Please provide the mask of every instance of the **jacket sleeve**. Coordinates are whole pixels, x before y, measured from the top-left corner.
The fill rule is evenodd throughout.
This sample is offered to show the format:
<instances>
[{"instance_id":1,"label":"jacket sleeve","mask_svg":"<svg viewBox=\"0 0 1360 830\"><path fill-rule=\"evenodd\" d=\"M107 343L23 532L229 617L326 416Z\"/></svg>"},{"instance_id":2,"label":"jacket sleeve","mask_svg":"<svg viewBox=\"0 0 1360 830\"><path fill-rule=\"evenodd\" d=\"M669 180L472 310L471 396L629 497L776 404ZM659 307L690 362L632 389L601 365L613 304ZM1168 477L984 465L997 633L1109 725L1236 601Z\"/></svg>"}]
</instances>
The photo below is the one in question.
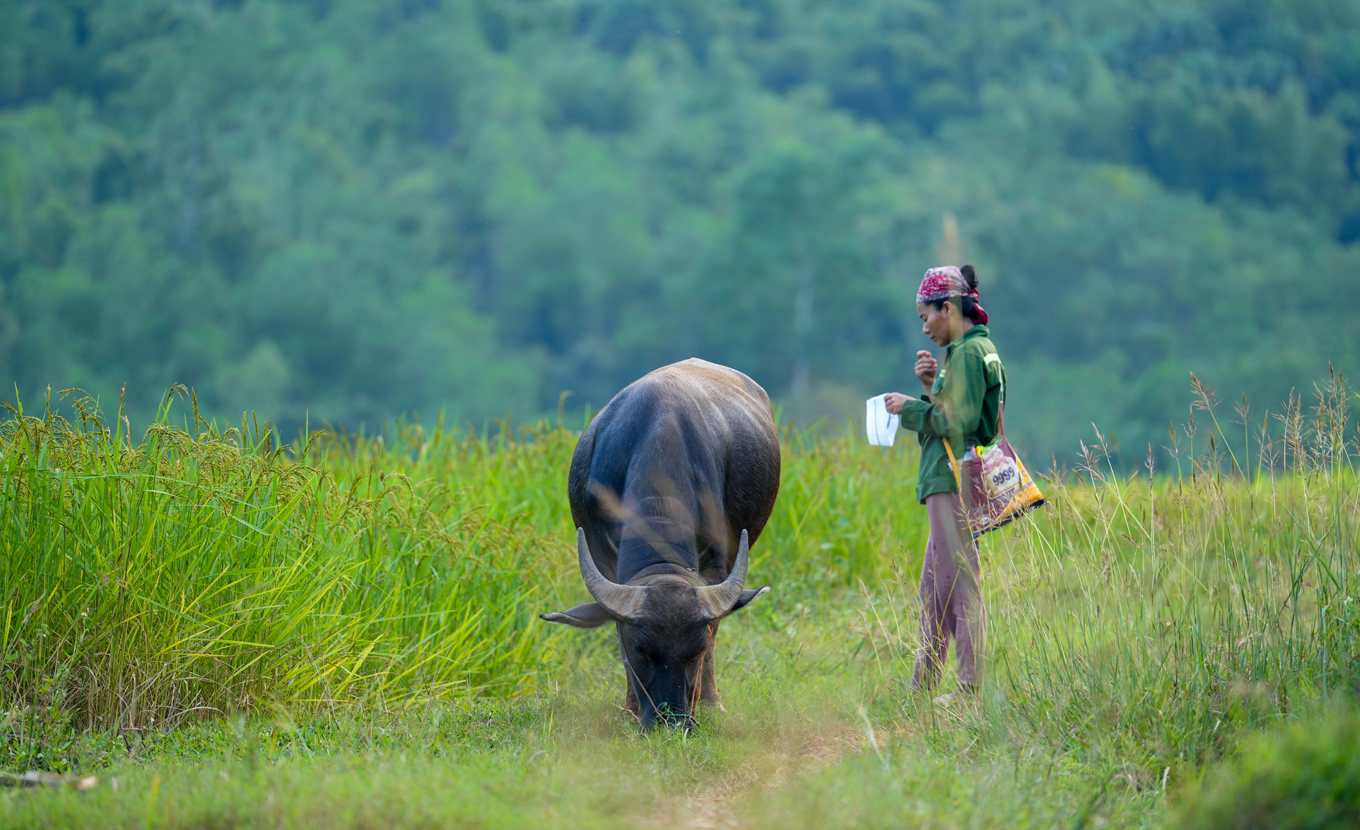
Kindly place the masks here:
<instances>
[{"instance_id":1,"label":"jacket sleeve","mask_svg":"<svg viewBox=\"0 0 1360 830\"><path fill-rule=\"evenodd\" d=\"M961 350L955 355L956 365L949 368L943 389L933 401L915 400L905 403L899 422L903 428L922 434L947 438L958 448L966 437L976 431L987 387L987 378L984 362L980 355L969 351Z\"/></svg>"}]
</instances>

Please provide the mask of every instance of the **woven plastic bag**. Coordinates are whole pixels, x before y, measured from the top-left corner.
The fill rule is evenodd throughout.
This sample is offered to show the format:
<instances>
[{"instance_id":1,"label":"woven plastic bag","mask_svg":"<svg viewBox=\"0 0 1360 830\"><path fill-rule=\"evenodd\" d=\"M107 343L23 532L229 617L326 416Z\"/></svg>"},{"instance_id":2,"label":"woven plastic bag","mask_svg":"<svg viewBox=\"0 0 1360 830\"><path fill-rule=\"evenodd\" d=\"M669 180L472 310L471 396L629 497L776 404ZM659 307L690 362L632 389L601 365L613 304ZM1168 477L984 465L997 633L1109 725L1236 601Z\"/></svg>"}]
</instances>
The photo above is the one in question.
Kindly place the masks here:
<instances>
[{"instance_id":1,"label":"woven plastic bag","mask_svg":"<svg viewBox=\"0 0 1360 830\"><path fill-rule=\"evenodd\" d=\"M990 445L971 448L961 461L957 460L947 438L945 444L959 489L961 499L975 539L985 533L1003 526L1030 511L1044 505L1046 501L1018 456L1003 435Z\"/></svg>"}]
</instances>

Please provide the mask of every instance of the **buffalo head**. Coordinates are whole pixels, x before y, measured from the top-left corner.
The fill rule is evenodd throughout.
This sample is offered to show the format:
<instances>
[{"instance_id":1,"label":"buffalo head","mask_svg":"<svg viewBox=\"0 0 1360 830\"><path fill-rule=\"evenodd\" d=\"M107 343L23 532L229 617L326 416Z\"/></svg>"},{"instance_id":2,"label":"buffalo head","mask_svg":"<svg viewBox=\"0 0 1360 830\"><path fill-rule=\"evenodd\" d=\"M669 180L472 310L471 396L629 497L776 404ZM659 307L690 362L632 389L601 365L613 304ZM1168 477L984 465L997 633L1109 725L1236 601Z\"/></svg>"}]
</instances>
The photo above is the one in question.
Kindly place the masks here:
<instances>
[{"instance_id":1,"label":"buffalo head","mask_svg":"<svg viewBox=\"0 0 1360 830\"><path fill-rule=\"evenodd\" d=\"M769 585L756 590L744 590L749 558L748 534L743 529L735 566L725 581L715 585L696 584L698 580L671 574L648 577L633 585L611 582L600 572L591 556L583 529L578 529L578 561L584 581L594 601L565 611L541 615L543 620L591 629L611 621L616 623L627 679L639 705L639 717L644 730L660 722L678 726L691 727L702 688L705 655L712 651L712 634L719 619L743 607L769 590Z\"/></svg>"}]
</instances>

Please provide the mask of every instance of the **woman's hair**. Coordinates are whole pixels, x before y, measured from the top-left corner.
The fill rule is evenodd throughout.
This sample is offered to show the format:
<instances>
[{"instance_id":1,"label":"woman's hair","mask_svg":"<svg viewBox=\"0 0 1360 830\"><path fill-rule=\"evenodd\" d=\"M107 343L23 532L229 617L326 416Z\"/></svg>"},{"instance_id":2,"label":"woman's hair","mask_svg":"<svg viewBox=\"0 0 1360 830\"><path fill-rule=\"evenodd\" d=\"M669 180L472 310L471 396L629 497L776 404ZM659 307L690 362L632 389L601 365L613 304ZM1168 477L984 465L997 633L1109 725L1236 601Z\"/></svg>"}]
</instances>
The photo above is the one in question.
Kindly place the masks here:
<instances>
[{"instance_id":1,"label":"woman's hair","mask_svg":"<svg viewBox=\"0 0 1360 830\"><path fill-rule=\"evenodd\" d=\"M975 324L983 322L977 305L971 297L952 297L939 299L927 303L938 309L942 308L945 301L954 301L960 308L961 312ZM975 268L969 263L960 267L960 272L966 281L970 291L978 291L978 281Z\"/></svg>"}]
</instances>

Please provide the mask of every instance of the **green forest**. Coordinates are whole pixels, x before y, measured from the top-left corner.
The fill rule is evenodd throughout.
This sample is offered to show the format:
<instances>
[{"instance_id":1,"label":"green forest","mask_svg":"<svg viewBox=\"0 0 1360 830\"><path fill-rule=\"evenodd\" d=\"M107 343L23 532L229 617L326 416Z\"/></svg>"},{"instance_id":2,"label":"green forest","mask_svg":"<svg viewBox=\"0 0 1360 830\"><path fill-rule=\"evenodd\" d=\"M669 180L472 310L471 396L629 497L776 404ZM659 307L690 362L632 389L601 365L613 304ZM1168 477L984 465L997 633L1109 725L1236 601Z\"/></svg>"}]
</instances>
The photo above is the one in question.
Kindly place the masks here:
<instances>
[{"instance_id":1,"label":"green forest","mask_svg":"<svg viewBox=\"0 0 1360 830\"><path fill-rule=\"evenodd\" d=\"M1360 371L1360 10L1354 0L175 0L0 0L0 380L32 411L49 389L86 388L110 410L123 388L132 419L148 420L171 383L192 386L204 411L229 421L250 410L290 431L307 423L373 429L403 413L481 425L498 418L526 419L603 403L621 386L660 364L696 355L744 370L771 391L786 419L843 421L871 393L914 390L913 352L928 346L915 315L914 290L924 269L948 260L973 262L1012 385L1011 436L1028 452L1069 464L1094 423L1135 462L1190 417L1190 372L1231 402L1245 394L1256 415L1340 367Z\"/></svg>"}]
</instances>

